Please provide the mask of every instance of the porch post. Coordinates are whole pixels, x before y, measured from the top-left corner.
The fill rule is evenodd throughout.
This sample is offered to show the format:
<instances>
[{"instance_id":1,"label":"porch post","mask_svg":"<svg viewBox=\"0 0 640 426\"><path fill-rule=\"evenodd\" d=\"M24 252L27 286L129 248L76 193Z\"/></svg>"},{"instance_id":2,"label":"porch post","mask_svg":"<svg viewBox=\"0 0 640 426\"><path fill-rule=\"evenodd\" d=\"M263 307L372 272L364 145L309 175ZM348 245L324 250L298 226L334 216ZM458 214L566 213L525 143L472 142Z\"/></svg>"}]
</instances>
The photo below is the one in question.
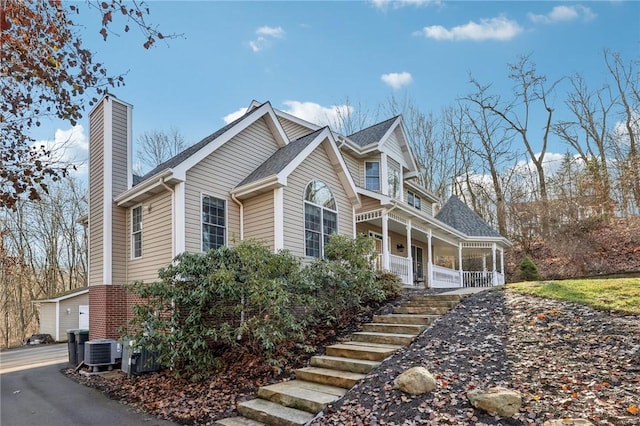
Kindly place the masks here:
<instances>
[{"instance_id":1,"label":"porch post","mask_svg":"<svg viewBox=\"0 0 640 426\"><path fill-rule=\"evenodd\" d=\"M492 243L492 255L493 267L492 272L493 280L492 278L493 284L494 286L498 284L497 274L496 259L496 243Z\"/></svg>"},{"instance_id":2,"label":"porch post","mask_svg":"<svg viewBox=\"0 0 640 426\"><path fill-rule=\"evenodd\" d=\"M433 274L432 267L433 263L432 242L432 231L433 230L429 229L428 236L428 248L427 252L428 256L427 267L427 287L433 287Z\"/></svg>"},{"instance_id":3,"label":"porch post","mask_svg":"<svg viewBox=\"0 0 640 426\"><path fill-rule=\"evenodd\" d=\"M412 225L411 220L407 220L406 229L407 236L406 237L407 256L408 266L407 272L408 276L407 278L409 282L407 283L413 285L415 284L414 279L413 267L412 254L412 237L411 239L412 233Z\"/></svg>"},{"instance_id":4,"label":"porch post","mask_svg":"<svg viewBox=\"0 0 640 426\"><path fill-rule=\"evenodd\" d=\"M501 273L504 275L505 270L504 265L504 249L501 249L500 251L500 255L501 263L500 261L501 269Z\"/></svg>"},{"instance_id":5,"label":"porch post","mask_svg":"<svg viewBox=\"0 0 640 426\"><path fill-rule=\"evenodd\" d=\"M462 242L459 242L458 249L458 257L459 273L460 287L464 287L464 278L462 260Z\"/></svg>"},{"instance_id":6,"label":"porch post","mask_svg":"<svg viewBox=\"0 0 640 426\"><path fill-rule=\"evenodd\" d=\"M389 250L388 221L388 212L384 211L382 218L382 269L388 272L390 267Z\"/></svg>"}]
</instances>

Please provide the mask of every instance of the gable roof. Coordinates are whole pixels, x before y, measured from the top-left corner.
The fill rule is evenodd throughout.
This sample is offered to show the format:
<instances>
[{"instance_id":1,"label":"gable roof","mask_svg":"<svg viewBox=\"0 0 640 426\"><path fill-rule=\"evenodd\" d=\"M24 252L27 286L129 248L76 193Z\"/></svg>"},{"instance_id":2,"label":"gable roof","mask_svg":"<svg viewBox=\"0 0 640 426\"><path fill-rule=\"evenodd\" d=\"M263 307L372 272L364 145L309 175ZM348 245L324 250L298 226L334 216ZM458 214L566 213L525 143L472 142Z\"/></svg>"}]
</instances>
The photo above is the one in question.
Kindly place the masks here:
<instances>
[{"instance_id":1,"label":"gable roof","mask_svg":"<svg viewBox=\"0 0 640 426\"><path fill-rule=\"evenodd\" d=\"M236 186L239 187L249 184L279 173L297 157L324 129L319 130L290 142L290 143L279 149L241 182Z\"/></svg>"},{"instance_id":2,"label":"gable roof","mask_svg":"<svg viewBox=\"0 0 640 426\"><path fill-rule=\"evenodd\" d=\"M462 232L468 236L475 237L494 237L503 238L497 231L490 226L478 215L474 212L463 202L457 196L452 195L435 217L435 218L448 225Z\"/></svg>"},{"instance_id":3,"label":"gable roof","mask_svg":"<svg viewBox=\"0 0 640 426\"><path fill-rule=\"evenodd\" d=\"M379 142L393 125L395 121L399 116L396 116L361 130L348 136L348 138L359 146L364 147Z\"/></svg>"},{"instance_id":4,"label":"gable roof","mask_svg":"<svg viewBox=\"0 0 640 426\"><path fill-rule=\"evenodd\" d=\"M67 299L84 294L89 292L89 286L75 289L70 290L53 297L49 298L32 300L32 303L56 302Z\"/></svg>"}]
</instances>

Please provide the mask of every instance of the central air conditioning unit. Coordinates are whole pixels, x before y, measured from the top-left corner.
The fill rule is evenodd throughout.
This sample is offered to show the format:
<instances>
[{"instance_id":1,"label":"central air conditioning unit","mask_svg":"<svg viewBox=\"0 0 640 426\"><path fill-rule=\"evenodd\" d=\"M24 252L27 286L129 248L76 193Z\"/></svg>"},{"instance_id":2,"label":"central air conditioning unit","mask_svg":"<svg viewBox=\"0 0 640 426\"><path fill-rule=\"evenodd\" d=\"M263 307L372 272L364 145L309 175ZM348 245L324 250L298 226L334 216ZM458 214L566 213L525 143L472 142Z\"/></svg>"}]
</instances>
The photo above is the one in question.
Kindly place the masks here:
<instances>
[{"instance_id":1,"label":"central air conditioning unit","mask_svg":"<svg viewBox=\"0 0 640 426\"><path fill-rule=\"evenodd\" d=\"M136 347L134 340L123 342L121 369L124 373L131 375L135 375L150 372L160 371L161 367L157 360L157 354L144 348Z\"/></svg>"},{"instance_id":2,"label":"central air conditioning unit","mask_svg":"<svg viewBox=\"0 0 640 426\"><path fill-rule=\"evenodd\" d=\"M120 343L112 339L96 339L85 342L84 347L85 351L84 362L87 366L93 367L93 371L97 371L99 366L109 366L109 370L122 356L122 347Z\"/></svg>"}]
</instances>

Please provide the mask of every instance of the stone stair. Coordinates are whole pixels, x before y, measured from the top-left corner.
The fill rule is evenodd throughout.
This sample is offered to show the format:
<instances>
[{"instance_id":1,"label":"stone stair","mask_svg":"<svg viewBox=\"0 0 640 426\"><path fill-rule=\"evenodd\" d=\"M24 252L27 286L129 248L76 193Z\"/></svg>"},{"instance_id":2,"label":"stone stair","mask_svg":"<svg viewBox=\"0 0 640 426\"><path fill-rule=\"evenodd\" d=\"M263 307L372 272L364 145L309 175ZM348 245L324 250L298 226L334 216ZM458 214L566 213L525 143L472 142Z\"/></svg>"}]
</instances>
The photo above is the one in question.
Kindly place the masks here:
<instances>
[{"instance_id":1,"label":"stone stair","mask_svg":"<svg viewBox=\"0 0 640 426\"><path fill-rule=\"evenodd\" d=\"M402 347L410 345L435 319L444 314L460 301L461 295L412 295L409 300L394 310L394 314L382 315L374 315L372 323L363 325L363 331L352 334L350 341L327 346L324 355L313 356L310 360L309 366L296 370L296 379L260 387L256 399L239 403L237 409L240 416L219 420L214 424L225 426L257 426L261 425L284 426L304 425L310 421L329 404L341 398L346 392L380 364L385 359Z\"/></svg>"}]
</instances>

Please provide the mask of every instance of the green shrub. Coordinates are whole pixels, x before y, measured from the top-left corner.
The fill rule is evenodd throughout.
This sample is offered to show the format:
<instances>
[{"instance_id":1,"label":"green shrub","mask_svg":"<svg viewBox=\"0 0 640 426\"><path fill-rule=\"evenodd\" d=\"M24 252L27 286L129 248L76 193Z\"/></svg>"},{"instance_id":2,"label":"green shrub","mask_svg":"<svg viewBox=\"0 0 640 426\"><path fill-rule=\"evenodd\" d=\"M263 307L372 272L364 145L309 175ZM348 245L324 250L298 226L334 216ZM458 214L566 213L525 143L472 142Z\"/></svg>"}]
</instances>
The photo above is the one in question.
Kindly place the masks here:
<instances>
[{"instance_id":1,"label":"green shrub","mask_svg":"<svg viewBox=\"0 0 640 426\"><path fill-rule=\"evenodd\" d=\"M530 257L526 256L521 262L519 266L520 278L522 280L527 281L540 280L540 275L537 267L533 261Z\"/></svg>"},{"instance_id":2,"label":"green shrub","mask_svg":"<svg viewBox=\"0 0 640 426\"><path fill-rule=\"evenodd\" d=\"M385 294L385 299L389 300L397 298L401 296L403 292L403 285L401 280L398 275L391 272L385 271L377 271L375 277L377 284L382 290Z\"/></svg>"}]
</instances>

